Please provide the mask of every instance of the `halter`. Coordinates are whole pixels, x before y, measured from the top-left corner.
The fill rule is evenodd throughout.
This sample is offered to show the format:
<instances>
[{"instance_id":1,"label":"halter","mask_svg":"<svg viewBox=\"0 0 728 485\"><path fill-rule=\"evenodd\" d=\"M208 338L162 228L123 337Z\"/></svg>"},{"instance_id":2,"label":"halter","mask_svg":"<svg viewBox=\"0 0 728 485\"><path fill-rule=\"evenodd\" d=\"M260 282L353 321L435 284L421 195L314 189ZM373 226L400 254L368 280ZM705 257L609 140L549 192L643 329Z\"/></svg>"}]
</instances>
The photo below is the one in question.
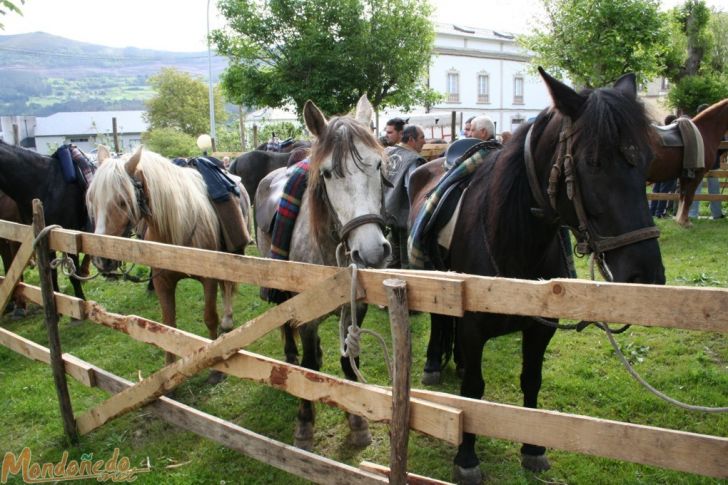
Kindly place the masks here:
<instances>
[{"instance_id":1,"label":"halter","mask_svg":"<svg viewBox=\"0 0 728 485\"><path fill-rule=\"evenodd\" d=\"M533 124L529 129L525 141L525 159L529 184L533 196L539 207L532 210L539 215L552 214L551 220L556 222L559 215L553 216L557 211L556 204L559 182L563 177L566 187L566 193L568 200L572 201L579 223L578 228L570 227L577 240L575 253L581 256L593 253L600 263L600 268L604 272L609 272L604 265L603 259L606 252L638 242L659 237L661 231L655 226L648 226L621 234L617 236L601 236L589 222L584 206L579 185L576 176L576 163L572 154L573 135L571 119L564 117L562 123L557 149L557 157L550 169L547 192L549 199L549 205L547 205L536 174L534 159L531 150L531 139Z\"/></svg>"},{"instance_id":2,"label":"halter","mask_svg":"<svg viewBox=\"0 0 728 485\"><path fill-rule=\"evenodd\" d=\"M348 245L348 237L353 230L361 226L372 223L377 224L383 232L386 228L386 222L384 218L381 214L370 213L354 217L345 224L341 223L335 210L330 200L324 183L322 193L324 200L333 220L333 228L336 235L338 244L336 250L337 263L341 266L346 265L342 255L350 253ZM392 185L382 175L381 178L382 185ZM381 207L384 207L383 199L384 195L384 191L382 191L382 199Z\"/></svg>"}]
</instances>

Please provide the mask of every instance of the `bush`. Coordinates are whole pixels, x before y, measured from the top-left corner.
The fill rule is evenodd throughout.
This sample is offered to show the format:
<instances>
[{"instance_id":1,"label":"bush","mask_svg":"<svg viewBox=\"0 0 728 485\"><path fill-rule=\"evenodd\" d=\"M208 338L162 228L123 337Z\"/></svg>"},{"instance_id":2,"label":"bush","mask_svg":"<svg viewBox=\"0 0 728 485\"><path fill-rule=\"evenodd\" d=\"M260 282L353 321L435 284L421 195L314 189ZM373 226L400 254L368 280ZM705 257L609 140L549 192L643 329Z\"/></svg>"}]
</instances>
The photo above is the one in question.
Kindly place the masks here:
<instances>
[{"instance_id":1,"label":"bush","mask_svg":"<svg viewBox=\"0 0 728 485\"><path fill-rule=\"evenodd\" d=\"M728 76L721 76L713 74L707 74L695 76L687 76L683 78L674 85L667 96L667 105L689 115L695 115L698 106L704 103L713 104L723 99L728 97Z\"/></svg>"},{"instance_id":2,"label":"bush","mask_svg":"<svg viewBox=\"0 0 728 485\"><path fill-rule=\"evenodd\" d=\"M185 157L200 155L200 151L196 144L195 138L176 129L172 128L159 128L144 133L142 136L142 141L147 148L168 158Z\"/></svg>"}]
</instances>

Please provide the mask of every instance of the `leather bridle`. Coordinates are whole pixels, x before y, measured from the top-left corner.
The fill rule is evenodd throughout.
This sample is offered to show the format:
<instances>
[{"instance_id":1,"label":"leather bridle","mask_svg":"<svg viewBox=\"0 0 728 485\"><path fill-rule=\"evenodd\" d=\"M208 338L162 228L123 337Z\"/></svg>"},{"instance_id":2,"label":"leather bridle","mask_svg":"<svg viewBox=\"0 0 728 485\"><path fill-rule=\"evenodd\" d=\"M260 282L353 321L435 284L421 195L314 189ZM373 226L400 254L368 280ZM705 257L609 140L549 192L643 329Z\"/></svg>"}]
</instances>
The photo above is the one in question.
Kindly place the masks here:
<instances>
[{"instance_id":1,"label":"leather bridle","mask_svg":"<svg viewBox=\"0 0 728 485\"><path fill-rule=\"evenodd\" d=\"M582 256L592 253L597 259L602 260L606 252L642 241L659 237L660 231L655 225L648 226L615 236L603 236L599 234L590 222L584 207L580 186L577 181L576 173L577 163L574 159L572 154L573 132L571 119L565 116L563 119L556 152L557 156L550 170L547 191L549 201L547 205L536 174L535 164L531 148L531 139L533 124L529 129L525 141L525 160L529 185L534 198L539 207L532 212L538 214L557 213L557 200L559 183L563 178L566 188L567 199L572 202L578 221L578 227L569 226L577 240L575 253ZM558 216L552 218L554 222L558 221Z\"/></svg>"}]
</instances>

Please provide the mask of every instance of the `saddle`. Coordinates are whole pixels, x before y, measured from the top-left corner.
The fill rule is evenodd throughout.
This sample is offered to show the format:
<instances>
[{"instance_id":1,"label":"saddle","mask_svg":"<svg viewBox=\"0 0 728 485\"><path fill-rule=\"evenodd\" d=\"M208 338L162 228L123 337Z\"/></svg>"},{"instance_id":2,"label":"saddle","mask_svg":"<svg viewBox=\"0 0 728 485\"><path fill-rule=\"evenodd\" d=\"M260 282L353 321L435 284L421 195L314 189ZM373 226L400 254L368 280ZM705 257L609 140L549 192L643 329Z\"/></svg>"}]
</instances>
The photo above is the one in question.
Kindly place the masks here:
<instances>
[{"instance_id":1,"label":"saddle","mask_svg":"<svg viewBox=\"0 0 728 485\"><path fill-rule=\"evenodd\" d=\"M65 183L78 183L85 192L92 180L96 167L80 149L74 145L70 144L64 144L56 150L52 156L59 162Z\"/></svg>"},{"instance_id":2,"label":"saddle","mask_svg":"<svg viewBox=\"0 0 728 485\"><path fill-rule=\"evenodd\" d=\"M476 169L485 162L490 152L501 147L498 142L490 140L484 142L478 139L467 138L456 142L448 149L452 165L429 196L421 208L413 224L408 247L412 266L422 268L429 264L439 269L446 269L444 261L448 253L463 196ZM447 168L447 155L445 162Z\"/></svg>"},{"instance_id":3,"label":"saddle","mask_svg":"<svg viewBox=\"0 0 728 485\"><path fill-rule=\"evenodd\" d=\"M704 155L704 145L701 133L690 118L680 117L670 125L664 126L653 125L659 137L661 145L665 147L683 147L683 168L690 178L694 177L694 170L705 168Z\"/></svg>"},{"instance_id":4,"label":"saddle","mask_svg":"<svg viewBox=\"0 0 728 485\"><path fill-rule=\"evenodd\" d=\"M196 168L203 178L207 187L208 193L220 223L225 249L229 252L243 254L251 238L244 220L240 204L241 191L237 182L231 178L229 174L214 161L203 157L189 159L188 166Z\"/></svg>"}]
</instances>

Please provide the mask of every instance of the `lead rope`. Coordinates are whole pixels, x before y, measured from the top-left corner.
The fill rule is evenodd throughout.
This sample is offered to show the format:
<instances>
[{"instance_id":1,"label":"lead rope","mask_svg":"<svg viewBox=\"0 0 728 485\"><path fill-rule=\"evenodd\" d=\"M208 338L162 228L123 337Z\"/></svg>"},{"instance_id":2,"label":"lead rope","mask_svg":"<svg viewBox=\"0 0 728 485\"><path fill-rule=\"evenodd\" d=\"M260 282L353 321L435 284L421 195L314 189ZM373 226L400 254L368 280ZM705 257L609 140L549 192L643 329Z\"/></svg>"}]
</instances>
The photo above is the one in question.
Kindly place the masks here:
<instances>
[{"instance_id":1,"label":"lead rope","mask_svg":"<svg viewBox=\"0 0 728 485\"><path fill-rule=\"evenodd\" d=\"M82 281L90 280L98 276L98 272L95 276L83 277L76 274L76 268L74 262L66 252L61 252L62 256L51 260L49 264L52 269L56 269L60 266L64 275L75 278ZM48 233L54 229L63 228L59 225L55 224L44 227L33 240L33 248L35 249L38 243L42 238L46 237Z\"/></svg>"},{"instance_id":2,"label":"lead rope","mask_svg":"<svg viewBox=\"0 0 728 485\"><path fill-rule=\"evenodd\" d=\"M385 340L377 332L359 327L356 320L356 305L358 284L357 271L357 266L353 263L349 266L352 270L350 301L350 323L347 328L347 323L342 319L340 319L339 331L340 337L340 354L344 357L348 357L351 366L358 380L363 383L367 383L367 381L359 370L355 360L359 356L361 347L360 343L361 339L361 334L368 334L374 336L379 342L383 350L385 361L387 367L390 383L392 378L392 369L388 349ZM345 253L341 249L344 243L340 243L336 251L337 263L341 268L343 261L339 256Z\"/></svg>"},{"instance_id":3,"label":"lead rope","mask_svg":"<svg viewBox=\"0 0 728 485\"><path fill-rule=\"evenodd\" d=\"M629 373L634 379L646 389L661 399L669 403L687 410L704 412L709 413L719 413L728 412L728 407L711 407L688 404L671 397L655 388L650 384L637 372L629 361L624 355L614 337L614 333L620 333L628 328L628 324L616 331L612 331L608 324L602 322L591 322L604 331L618 358ZM603 257L603 253L600 253L598 267L605 280L610 282L613 281L613 277ZM591 253L590 258L590 276L593 281L595 278L594 270L595 262L595 253Z\"/></svg>"}]
</instances>

